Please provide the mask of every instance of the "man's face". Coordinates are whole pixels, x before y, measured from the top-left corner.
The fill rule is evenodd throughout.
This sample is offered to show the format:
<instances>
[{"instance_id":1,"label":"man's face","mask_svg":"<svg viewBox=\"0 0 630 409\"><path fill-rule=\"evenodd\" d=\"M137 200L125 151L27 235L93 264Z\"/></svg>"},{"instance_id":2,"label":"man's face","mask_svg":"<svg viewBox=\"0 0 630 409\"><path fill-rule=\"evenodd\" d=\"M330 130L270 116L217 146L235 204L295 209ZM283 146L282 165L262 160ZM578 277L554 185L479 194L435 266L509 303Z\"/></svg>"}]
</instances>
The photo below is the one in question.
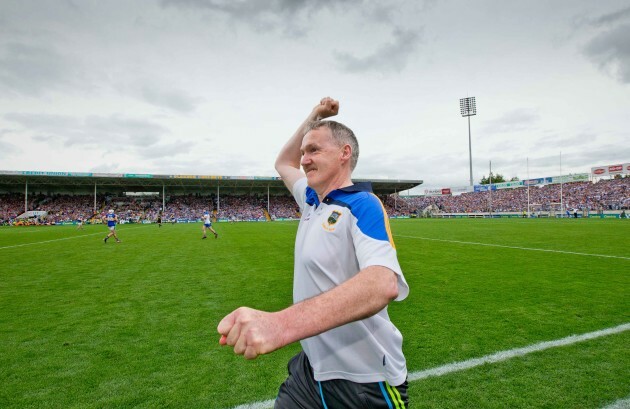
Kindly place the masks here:
<instances>
[{"instance_id":1,"label":"man's face","mask_svg":"<svg viewBox=\"0 0 630 409\"><path fill-rule=\"evenodd\" d=\"M334 141L330 129L323 127L308 132L304 137L302 142L301 151L302 155L301 164L306 174L309 186L319 193L323 192L334 179L340 176L342 160L342 149Z\"/></svg>"}]
</instances>

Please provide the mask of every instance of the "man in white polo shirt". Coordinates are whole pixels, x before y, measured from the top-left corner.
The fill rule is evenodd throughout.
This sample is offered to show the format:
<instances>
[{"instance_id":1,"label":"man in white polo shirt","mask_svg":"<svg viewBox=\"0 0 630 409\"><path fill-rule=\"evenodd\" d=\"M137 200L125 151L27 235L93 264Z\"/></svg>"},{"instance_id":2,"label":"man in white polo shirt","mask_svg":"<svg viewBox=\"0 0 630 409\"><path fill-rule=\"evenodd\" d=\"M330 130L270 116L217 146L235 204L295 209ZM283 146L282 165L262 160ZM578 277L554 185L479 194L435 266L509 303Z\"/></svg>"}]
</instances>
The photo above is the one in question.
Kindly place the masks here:
<instances>
[{"instance_id":1,"label":"man in white polo shirt","mask_svg":"<svg viewBox=\"0 0 630 409\"><path fill-rule=\"evenodd\" d=\"M352 184L351 174L358 160L358 143L352 131L344 125L333 121L320 120L338 114L339 102L324 97L282 149L276 161L276 168L299 205L302 214L296 238L293 293L295 304L281 311L270 313L242 307L229 314L219 324L220 344L233 346L235 352L251 359L299 340L304 350L289 362L289 376L280 388L274 408L407 408L406 361L402 351L402 336L389 319L387 308L389 302L406 298L409 290L398 262L386 212L380 201L372 192L369 184Z\"/></svg>"}]
</instances>

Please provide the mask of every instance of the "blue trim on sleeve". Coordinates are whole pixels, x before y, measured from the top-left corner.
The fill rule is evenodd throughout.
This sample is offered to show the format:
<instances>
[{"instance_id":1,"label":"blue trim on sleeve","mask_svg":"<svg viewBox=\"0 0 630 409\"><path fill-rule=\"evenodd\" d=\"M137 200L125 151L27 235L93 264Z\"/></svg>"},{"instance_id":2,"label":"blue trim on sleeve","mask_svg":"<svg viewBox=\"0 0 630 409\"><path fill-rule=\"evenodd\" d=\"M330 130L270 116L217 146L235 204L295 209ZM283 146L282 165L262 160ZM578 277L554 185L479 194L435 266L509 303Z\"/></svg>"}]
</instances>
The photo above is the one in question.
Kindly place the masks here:
<instances>
[{"instance_id":1,"label":"blue trim on sleeve","mask_svg":"<svg viewBox=\"0 0 630 409\"><path fill-rule=\"evenodd\" d=\"M362 232L368 236L378 240L386 241L390 240L385 222L385 214L380 200L375 195L364 193L366 197L365 200L361 201L361 206L354 206L353 213L357 219L357 225Z\"/></svg>"},{"instance_id":2,"label":"blue trim on sleeve","mask_svg":"<svg viewBox=\"0 0 630 409\"><path fill-rule=\"evenodd\" d=\"M385 214L380 200L374 195L363 190L347 191L348 187L331 192L325 200L326 203L333 204L349 208L357 220L357 224L362 233L376 240L389 241L389 237L385 223Z\"/></svg>"}]
</instances>

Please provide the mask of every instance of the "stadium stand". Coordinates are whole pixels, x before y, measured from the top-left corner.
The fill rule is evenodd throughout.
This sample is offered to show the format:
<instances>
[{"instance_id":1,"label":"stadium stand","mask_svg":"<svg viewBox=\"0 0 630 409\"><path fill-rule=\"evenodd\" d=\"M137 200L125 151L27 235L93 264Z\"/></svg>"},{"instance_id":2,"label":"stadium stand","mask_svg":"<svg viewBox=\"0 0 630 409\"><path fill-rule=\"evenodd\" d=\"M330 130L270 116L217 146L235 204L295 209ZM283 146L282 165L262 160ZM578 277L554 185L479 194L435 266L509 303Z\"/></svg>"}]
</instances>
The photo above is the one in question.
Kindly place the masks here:
<instances>
[{"instance_id":1,"label":"stadium stand","mask_svg":"<svg viewBox=\"0 0 630 409\"><path fill-rule=\"evenodd\" d=\"M129 222L155 221L161 211L162 198L158 196L139 197L119 196L108 194L95 195L85 194L55 194L49 195L39 193L29 196L27 209L47 214L20 221L21 224L55 224L72 223L79 219L90 221L93 216L96 201L96 217L93 221L100 222L100 217L110 208L114 209L120 219ZM270 196L259 194L221 195L218 200L215 194L206 195L193 193L166 196L166 209L161 217L166 221L198 221L205 210L212 210L215 220L256 221L299 218L299 211L292 197L287 194ZM418 217L426 215L425 209L433 209L432 216L448 214L507 213L520 214L528 208L528 190L526 187L493 191L491 201L489 192L472 192L454 196L400 196L396 194L379 194L390 217ZM597 183L585 182L563 183L562 190L564 209L578 209L581 216L601 214L608 211L630 210L630 177L615 179L601 179ZM529 207L538 215L552 216L561 214L559 207L561 186L557 184L529 187ZM0 224L4 225L17 223L19 215L25 213L24 193L0 193Z\"/></svg>"},{"instance_id":2,"label":"stadium stand","mask_svg":"<svg viewBox=\"0 0 630 409\"><path fill-rule=\"evenodd\" d=\"M215 196L182 195L170 197L161 218L166 221L199 221L205 209L212 211L216 219L240 221L263 221L268 220L265 214L267 203L266 199L258 196L234 195L223 195L218 203ZM27 224L57 224L74 222L79 219L88 221L93 218L94 197L90 195L59 195L47 196L38 194L29 201L28 210L47 212L46 216L32 218ZM137 198L97 195L97 210L96 219L100 218L109 208L114 209L120 220L128 222L156 221L161 209L162 201L157 198ZM0 195L0 223L5 225L17 221L17 217L24 212L24 194L12 193ZM288 219L300 217L292 196L275 196L270 198L270 219Z\"/></svg>"},{"instance_id":3,"label":"stadium stand","mask_svg":"<svg viewBox=\"0 0 630 409\"><path fill-rule=\"evenodd\" d=\"M606 211L628 210L630 206L630 177L616 179L601 179L597 183L585 182L574 182L561 185L553 184L529 187L529 198L530 210L534 209L538 213L552 214L559 213L560 191L562 187L562 202L565 209L578 209L581 214L585 212L600 213ZM520 213L528 210L528 187L520 187L515 189L504 189L491 192L476 192L464 193L458 196L432 196L386 197L386 206L392 215L407 212L420 215L426 208L437 208L437 213L451 214L492 212L497 213L507 212Z\"/></svg>"}]
</instances>

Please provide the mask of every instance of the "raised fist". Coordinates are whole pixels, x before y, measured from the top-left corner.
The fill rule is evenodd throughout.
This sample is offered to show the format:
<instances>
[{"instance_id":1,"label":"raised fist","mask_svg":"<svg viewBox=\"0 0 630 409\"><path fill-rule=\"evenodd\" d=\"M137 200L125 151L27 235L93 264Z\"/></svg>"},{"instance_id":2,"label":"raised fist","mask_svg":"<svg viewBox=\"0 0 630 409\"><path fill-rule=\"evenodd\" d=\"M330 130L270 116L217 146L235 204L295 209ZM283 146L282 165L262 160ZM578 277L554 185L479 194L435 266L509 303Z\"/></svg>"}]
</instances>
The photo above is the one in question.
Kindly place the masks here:
<instances>
[{"instance_id":1,"label":"raised fist","mask_svg":"<svg viewBox=\"0 0 630 409\"><path fill-rule=\"evenodd\" d=\"M321 100L319 105L318 105L313 109L317 116L317 120L337 115L339 110L339 102L329 97L326 97Z\"/></svg>"}]
</instances>

